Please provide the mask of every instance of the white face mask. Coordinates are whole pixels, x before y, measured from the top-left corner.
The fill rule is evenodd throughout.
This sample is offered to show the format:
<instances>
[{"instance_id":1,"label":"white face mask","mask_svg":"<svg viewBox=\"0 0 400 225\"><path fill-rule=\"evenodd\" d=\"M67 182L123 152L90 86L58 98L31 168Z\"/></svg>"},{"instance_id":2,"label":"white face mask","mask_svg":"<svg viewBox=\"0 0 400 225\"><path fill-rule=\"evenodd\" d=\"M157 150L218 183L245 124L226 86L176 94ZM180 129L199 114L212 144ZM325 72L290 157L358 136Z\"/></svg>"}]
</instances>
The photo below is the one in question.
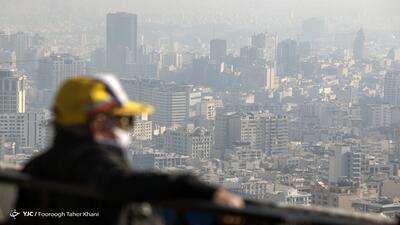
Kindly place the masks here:
<instances>
[{"instance_id":1,"label":"white face mask","mask_svg":"<svg viewBox=\"0 0 400 225\"><path fill-rule=\"evenodd\" d=\"M128 131L122 129L117 127L116 127L112 129L113 134L114 132L115 138L115 142L123 148L128 148L131 142L131 138Z\"/></svg>"}]
</instances>

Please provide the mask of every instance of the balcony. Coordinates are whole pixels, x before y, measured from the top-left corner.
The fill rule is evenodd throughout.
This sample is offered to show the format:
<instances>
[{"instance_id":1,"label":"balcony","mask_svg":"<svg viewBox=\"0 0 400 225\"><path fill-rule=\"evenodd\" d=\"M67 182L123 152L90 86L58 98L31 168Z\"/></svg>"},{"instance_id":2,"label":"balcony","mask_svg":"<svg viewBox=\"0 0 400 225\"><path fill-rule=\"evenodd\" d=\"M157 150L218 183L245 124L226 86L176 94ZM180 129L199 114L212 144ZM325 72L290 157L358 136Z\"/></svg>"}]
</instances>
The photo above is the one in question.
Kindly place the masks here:
<instances>
[{"instance_id":1,"label":"balcony","mask_svg":"<svg viewBox=\"0 0 400 225\"><path fill-rule=\"evenodd\" d=\"M221 223L217 221L224 216L240 218L239 222L234 225L260 224L264 225L275 224L299 224L322 225L391 225L398 224L398 220L375 215L346 212L336 209L330 209L314 207L308 207L291 206L272 203L262 203L250 200L246 200L246 207L242 209L238 209L220 206L208 201L188 200L183 200L177 199L173 201L163 202L151 202L152 206L159 211L161 216L164 220L165 224L193 224L190 220L197 219L186 215L199 215L203 218L207 217L216 224ZM56 192L88 198L100 199L102 197L95 191L85 187L42 180L36 180L27 175L13 171L9 172L0 172L0 188L3 194L1 201L4 205L4 196L10 197L4 190L15 193L15 187L22 187L30 189L37 189L49 193ZM166 209L175 213L178 218L174 220L168 219L162 212ZM8 217L8 212L3 212L3 218L0 218L4 222ZM199 224L210 224L205 222ZM14 187L13 191L11 187Z\"/></svg>"}]
</instances>

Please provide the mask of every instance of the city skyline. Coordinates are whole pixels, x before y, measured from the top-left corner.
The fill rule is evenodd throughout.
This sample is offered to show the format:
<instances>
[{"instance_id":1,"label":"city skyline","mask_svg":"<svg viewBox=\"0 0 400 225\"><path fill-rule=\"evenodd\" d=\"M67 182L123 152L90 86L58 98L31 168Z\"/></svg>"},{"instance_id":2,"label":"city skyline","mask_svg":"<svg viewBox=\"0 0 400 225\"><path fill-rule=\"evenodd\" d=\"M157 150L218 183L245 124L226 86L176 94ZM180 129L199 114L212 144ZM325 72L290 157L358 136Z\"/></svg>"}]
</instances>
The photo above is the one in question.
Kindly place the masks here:
<instances>
[{"instance_id":1,"label":"city skyline","mask_svg":"<svg viewBox=\"0 0 400 225\"><path fill-rule=\"evenodd\" d=\"M54 109L52 105L55 92L65 80L79 76L95 77L101 74L115 74L131 100L154 106L155 111L152 115L143 114L135 119L135 127L128 131L132 141L124 153L134 169L170 172L189 172L200 176L202 180L219 186L250 199L296 205L334 207L356 212L377 212L389 217L400 215L400 78L400 19L394 8L400 4L394 1L327 1L307 0L308 4L292 0L285 0L281 2L254 0L247 1L196 1L178 0L162 2L155 0L129 2L120 0L110 3L102 0L96 5L90 0L81 0L82 9L73 9L77 2L51 1L45 0L24 18L20 15L32 4L22 0L15 3L7 2L0 11L0 165L22 167L29 159L47 150L53 141ZM43 12L53 6L53 11ZM34 18L28 24L26 18Z\"/></svg>"}]
</instances>

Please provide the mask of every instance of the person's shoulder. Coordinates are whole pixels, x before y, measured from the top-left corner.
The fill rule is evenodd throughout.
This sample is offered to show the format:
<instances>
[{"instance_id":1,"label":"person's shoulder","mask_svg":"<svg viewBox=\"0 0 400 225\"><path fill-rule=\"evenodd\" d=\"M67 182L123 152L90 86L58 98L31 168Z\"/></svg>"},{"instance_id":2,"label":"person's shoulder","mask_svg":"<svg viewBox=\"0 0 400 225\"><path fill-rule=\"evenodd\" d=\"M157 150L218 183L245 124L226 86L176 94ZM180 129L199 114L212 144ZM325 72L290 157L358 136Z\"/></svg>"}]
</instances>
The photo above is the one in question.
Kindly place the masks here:
<instances>
[{"instance_id":1,"label":"person's shoulder","mask_svg":"<svg viewBox=\"0 0 400 225\"><path fill-rule=\"evenodd\" d=\"M94 162L92 161L103 162L111 161L118 162L122 160L123 160L123 154L122 149L115 146L103 144L95 143L94 143L90 145L81 146L81 149L79 150L80 154L79 160L83 160L87 162Z\"/></svg>"},{"instance_id":2,"label":"person's shoulder","mask_svg":"<svg viewBox=\"0 0 400 225\"><path fill-rule=\"evenodd\" d=\"M37 168L44 163L45 163L46 159L48 156L48 151L43 151L45 152L39 153L39 154L32 157L24 166L22 170L22 172L27 173L33 173L36 169Z\"/></svg>"},{"instance_id":3,"label":"person's shoulder","mask_svg":"<svg viewBox=\"0 0 400 225\"><path fill-rule=\"evenodd\" d=\"M84 153L84 154L100 156L108 156L115 155L122 156L123 154L123 150L117 146L107 144L97 143L93 143L84 145L78 147L80 152Z\"/></svg>"}]
</instances>

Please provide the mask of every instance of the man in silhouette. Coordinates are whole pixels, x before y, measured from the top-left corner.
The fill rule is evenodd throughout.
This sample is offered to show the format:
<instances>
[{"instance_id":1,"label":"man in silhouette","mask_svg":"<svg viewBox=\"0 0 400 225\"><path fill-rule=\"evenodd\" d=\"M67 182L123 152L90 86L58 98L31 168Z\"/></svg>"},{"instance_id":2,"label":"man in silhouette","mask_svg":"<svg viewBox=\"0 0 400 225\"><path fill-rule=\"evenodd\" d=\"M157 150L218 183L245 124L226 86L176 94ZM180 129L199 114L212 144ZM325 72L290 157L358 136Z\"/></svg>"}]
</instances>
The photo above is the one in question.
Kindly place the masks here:
<instances>
[{"instance_id":1,"label":"man in silhouette","mask_svg":"<svg viewBox=\"0 0 400 225\"><path fill-rule=\"evenodd\" d=\"M20 188L16 208L18 212L25 212L34 211L35 216L28 216L20 215L10 223L21 224L72 224L76 225L85 224L131 224L139 216L143 214L138 203L143 202L164 201L172 199L204 199L211 200L218 204L235 207L243 207L243 202L241 198L222 189L208 185L189 175L172 175L150 172L136 172L132 170L128 161L127 150L129 143L129 130L133 127L135 116L152 112L152 107L129 100L119 81L112 74L98 77L79 77L70 79L65 82L57 93L53 104L55 136L53 144L49 150L34 158L23 169L23 173L31 175L33 179L50 181L78 186L87 187L99 194L100 198L93 198L58 192L49 192Z\"/></svg>"}]
</instances>

